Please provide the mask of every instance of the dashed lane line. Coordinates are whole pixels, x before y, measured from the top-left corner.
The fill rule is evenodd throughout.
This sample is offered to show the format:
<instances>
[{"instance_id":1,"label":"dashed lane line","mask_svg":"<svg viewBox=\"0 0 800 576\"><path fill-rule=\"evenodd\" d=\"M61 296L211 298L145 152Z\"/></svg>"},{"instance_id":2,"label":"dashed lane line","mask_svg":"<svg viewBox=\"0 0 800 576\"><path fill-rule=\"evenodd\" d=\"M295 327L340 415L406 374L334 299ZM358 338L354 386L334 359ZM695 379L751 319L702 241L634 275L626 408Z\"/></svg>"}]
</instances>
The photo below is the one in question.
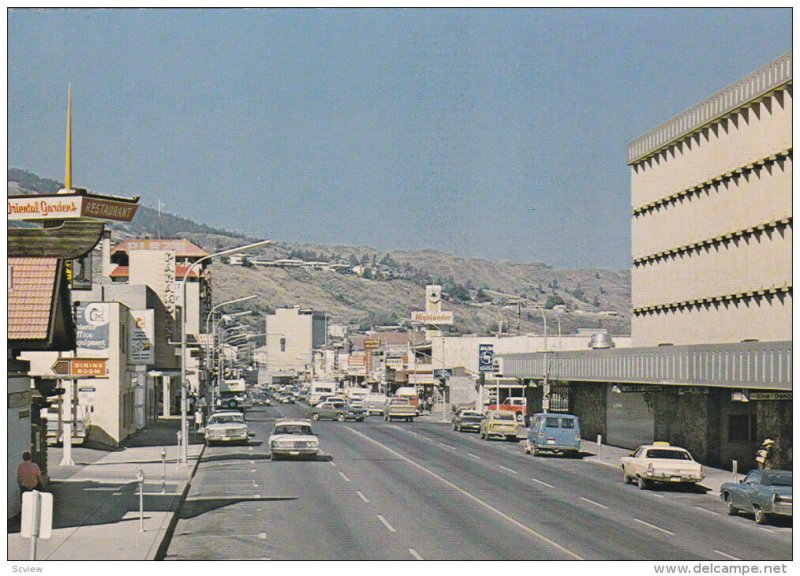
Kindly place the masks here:
<instances>
[{"instance_id":1,"label":"dashed lane line","mask_svg":"<svg viewBox=\"0 0 800 576\"><path fill-rule=\"evenodd\" d=\"M456 450L456 447L447 444L442 442L438 442L439 445L446 448L453 450Z\"/></svg>"},{"instance_id":2,"label":"dashed lane line","mask_svg":"<svg viewBox=\"0 0 800 576\"><path fill-rule=\"evenodd\" d=\"M531 478L531 480L545 486L549 488L553 488L554 487L553 485L535 478Z\"/></svg>"},{"instance_id":3,"label":"dashed lane line","mask_svg":"<svg viewBox=\"0 0 800 576\"><path fill-rule=\"evenodd\" d=\"M408 549L408 550L415 559L420 560L424 560L424 559L415 549L411 548Z\"/></svg>"},{"instance_id":4,"label":"dashed lane line","mask_svg":"<svg viewBox=\"0 0 800 576\"><path fill-rule=\"evenodd\" d=\"M488 503L411 459L381 443L352 428L348 427L347 430L362 437L364 439L381 447L388 452L405 461L436 479L445 485L460 493L483 507L537 539L541 540L574 559L579 560L584 559L577 554L510 516L498 510Z\"/></svg>"},{"instance_id":5,"label":"dashed lane line","mask_svg":"<svg viewBox=\"0 0 800 576\"><path fill-rule=\"evenodd\" d=\"M634 518L634 522L635 521L641 524L649 527L653 529L669 535L673 535L674 537L674 533L665 529L659 527L644 521L637 518Z\"/></svg>"},{"instance_id":6,"label":"dashed lane line","mask_svg":"<svg viewBox=\"0 0 800 576\"><path fill-rule=\"evenodd\" d=\"M601 504L597 502L584 497L579 497L580 499L581 500L593 505L594 505L603 509L608 509L608 506Z\"/></svg>"},{"instance_id":7,"label":"dashed lane line","mask_svg":"<svg viewBox=\"0 0 800 576\"><path fill-rule=\"evenodd\" d=\"M349 482L351 481L344 473L340 471L339 473L342 478L346 481Z\"/></svg>"},{"instance_id":8,"label":"dashed lane line","mask_svg":"<svg viewBox=\"0 0 800 576\"><path fill-rule=\"evenodd\" d=\"M509 472L516 474L518 473L517 471L502 465L499 465L499 468L503 469Z\"/></svg>"},{"instance_id":9,"label":"dashed lane line","mask_svg":"<svg viewBox=\"0 0 800 576\"><path fill-rule=\"evenodd\" d=\"M467 455L475 459L481 460L481 457L471 453L468 453Z\"/></svg>"},{"instance_id":10,"label":"dashed lane line","mask_svg":"<svg viewBox=\"0 0 800 576\"><path fill-rule=\"evenodd\" d=\"M706 512L710 514L717 515L717 512L710 510L707 509L700 506L694 506L694 508Z\"/></svg>"},{"instance_id":11,"label":"dashed lane line","mask_svg":"<svg viewBox=\"0 0 800 576\"><path fill-rule=\"evenodd\" d=\"M377 515L378 518L390 532L396 532L396 530L382 515L378 514Z\"/></svg>"},{"instance_id":12,"label":"dashed lane line","mask_svg":"<svg viewBox=\"0 0 800 576\"><path fill-rule=\"evenodd\" d=\"M716 549L712 550L718 554L731 560L740 561L741 559L721 551Z\"/></svg>"},{"instance_id":13,"label":"dashed lane line","mask_svg":"<svg viewBox=\"0 0 800 576\"><path fill-rule=\"evenodd\" d=\"M356 491L357 495L366 503L370 503L370 501L366 498L362 492L358 491Z\"/></svg>"}]
</instances>

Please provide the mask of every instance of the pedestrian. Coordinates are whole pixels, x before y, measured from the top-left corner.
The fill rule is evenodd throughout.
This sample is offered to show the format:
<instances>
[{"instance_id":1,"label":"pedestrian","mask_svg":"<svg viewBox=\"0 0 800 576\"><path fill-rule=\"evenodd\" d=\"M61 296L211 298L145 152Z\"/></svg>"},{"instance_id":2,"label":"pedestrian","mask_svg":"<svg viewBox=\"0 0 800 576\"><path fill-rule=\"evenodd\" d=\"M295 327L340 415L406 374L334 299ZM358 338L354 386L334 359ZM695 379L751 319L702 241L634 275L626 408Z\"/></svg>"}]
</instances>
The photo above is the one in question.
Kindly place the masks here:
<instances>
[{"instance_id":1,"label":"pedestrian","mask_svg":"<svg viewBox=\"0 0 800 576\"><path fill-rule=\"evenodd\" d=\"M426 409L429 414L432 413L433 405L433 400L431 396L429 395L426 399Z\"/></svg>"},{"instance_id":2,"label":"pedestrian","mask_svg":"<svg viewBox=\"0 0 800 576\"><path fill-rule=\"evenodd\" d=\"M756 461L759 469L768 470L772 468L772 455L774 444L774 440L768 436L764 440L756 453Z\"/></svg>"},{"instance_id":3,"label":"pedestrian","mask_svg":"<svg viewBox=\"0 0 800 576\"><path fill-rule=\"evenodd\" d=\"M203 426L203 414L202 410L198 407L194 414L194 418L196 427L196 432L200 432Z\"/></svg>"},{"instance_id":4,"label":"pedestrian","mask_svg":"<svg viewBox=\"0 0 800 576\"><path fill-rule=\"evenodd\" d=\"M22 455L23 461L17 469L17 481L21 492L25 492L34 490L40 487L41 481L41 471L38 465L32 461L30 452L26 451Z\"/></svg>"}]
</instances>

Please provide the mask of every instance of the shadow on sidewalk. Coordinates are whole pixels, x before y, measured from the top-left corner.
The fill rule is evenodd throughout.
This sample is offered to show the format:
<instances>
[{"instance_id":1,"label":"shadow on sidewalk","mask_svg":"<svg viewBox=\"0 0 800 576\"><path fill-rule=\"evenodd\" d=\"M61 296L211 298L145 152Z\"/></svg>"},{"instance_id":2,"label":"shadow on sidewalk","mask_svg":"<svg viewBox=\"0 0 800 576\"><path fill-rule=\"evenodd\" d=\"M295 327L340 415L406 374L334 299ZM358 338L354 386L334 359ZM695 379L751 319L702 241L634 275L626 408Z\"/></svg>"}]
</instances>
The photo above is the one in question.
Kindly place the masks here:
<instances>
[{"instance_id":1,"label":"shadow on sidewalk","mask_svg":"<svg viewBox=\"0 0 800 576\"><path fill-rule=\"evenodd\" d=\"M138 483L134 481L125 483L113 482L80 481L82 482L52 482L48 491L53 494L53 529L106 524L115 524L122 521L127 513L139 511ZM176 501L173 493L162 494L148 491L146 486L144 497L144 512L167 512L175 510ZM20 533L20 515L8 521L8 534ZM175 484L169 486L174 489Z\"/></svg>"},{"instance_id":2,"label":"shadow on sidewalk","mask_svg":"<svg viewBox=\"0 0 800 576\"><path fill-rule=\"evenodd\" d=\"M211 511L217 510L224 507L244 502L250 502L293 501L298 499L295 497L228 497L226 498L195 498L186 500L181 508L179 515L180 519L190 519Z\"/></svg>"}]
</instances>

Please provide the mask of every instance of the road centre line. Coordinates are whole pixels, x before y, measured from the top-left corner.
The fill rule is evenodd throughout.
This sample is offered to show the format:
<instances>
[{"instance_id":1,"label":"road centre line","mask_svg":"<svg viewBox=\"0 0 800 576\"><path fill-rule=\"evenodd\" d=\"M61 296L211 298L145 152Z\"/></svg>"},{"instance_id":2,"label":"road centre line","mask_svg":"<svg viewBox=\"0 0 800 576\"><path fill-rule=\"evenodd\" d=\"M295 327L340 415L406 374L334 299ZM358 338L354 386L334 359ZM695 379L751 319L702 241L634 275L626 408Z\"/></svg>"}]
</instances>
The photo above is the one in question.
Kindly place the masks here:
<instances>
[{"instance_id":1,"label":"road centre line","mask_svg":"<svg viewBox=\"0 0 800 576\"><path fill-rule=\"evenodd\" d=\"M644 521L637 518L634 518L634 522L635 521L641 524L649 527L658 531L665 533L669 535L674 535L674 533L654 525Z\"/></svg>"},{"instance_id":2,"label":"road centre line","mask_svg":"<svg viewBox=\"0 0 800 576\"><path fill-rule=\"evenodd\" d=\"M510 468L506 467L502 465L499 465L500 468L512 473L516 474L518 473L517 471Z\"/></svg>"},{"instance_id":3,"label":"road centre line","mask_svg":"<svg viewBox=\"0 0 800 576\"><path fill-rule=\"evenodd\" d=\"M473 458L480 460L481 458L481 457L471 453L468 453L467 455Z\"/></svg>"},{"instance_id":4,"label":"road centre line","mask_svg":"<svg viewBox=\"0 0 800 576\"><path fill-rule=\"evenodd\" d=\"M498 510L493 506L481 499L418 463L400 453L352 428L348 427L347 430L362 437L366 440L381 447L388 452L407 462L417 468L428 474L442 483L458 492L532 536L550 545L574 559L579 560L583 560L583 558L577 554L508 515Z\"/></svg>"},{"instance_id":5,"label":"road centre line","mask_svg":"<svg viewBox=\"0 0 800 576\"><path fill-rule=\"evenodd\" d=\"M358 491L356 491L357 495L366 503L370 503L370 501L366 498L362 492Z\"/></svg>"},{"instance_id":6,"label":"road centre line","mask_svg":"<svg viewBox=\"0 0 800 576\"><path fill-rule=\"evenodd\" d=\"M731 560L740 561L741 559L716 549L712 550L718 554L727 558Z\"/></svg>"},{"instance_id":7,"label":"road centre line","mask_svg":"<svg viewBox=\"0 0 800 576\"><path fill-rule=\"evenodd\" d=\"M456 450L456 447L452 446L442 442L438 442L439 445L449 449Z\"/></svg>"},{"instance_id":8,"label":"road centre line","mask_svg":"<svg viewBox=\"0 0 800 576\"><path fill-rule=\"evenodd\" d=\"M599 507L604 509L608 509L608 506L599 503L584 497L579 497L581 501L582 500L588 503Z\"/></svg>"},{"instance_id":9,"label":"road centre line","mask_svg":"<svg viewBox=\"0 0 800 576\"><path fill-rule=\"evenodd\" d=\"M339 473L340 475L345 481L350 482L350 480L344 473L340 471Z\"/></svg>"},{"instance_id":10,"label":"road centre line","mask_svg":"<svg viewBox=\"0 0 800 576\"><path fill-rule=\"evenodd\" d=\"M396 529L389 524L387 520L381 515L377 514L378 519L381 521L390 532L396 532Z\"/></svg>"},{"instance_id":11,"label":"road centre line","mask_svg":"<svg viewBox=\"0 0 800 576\"><path fill-rule=\"evenodd\" d=\"M420 560L424 560L424 559L417 551L412 548L409 548L408 550L415 559Z\"/></svg>"},{"instance_id":12,"label":"road centre line","mask_svg":"<svg viewBox=\"0 0 800 576\"><path fill-rule=\"evenodd\" d=\"M533 481L543 485L547 487L551 488L555 487L553 485L543 481L539 480L535 478L531 478Z\"/></svg>"}]
</instances>

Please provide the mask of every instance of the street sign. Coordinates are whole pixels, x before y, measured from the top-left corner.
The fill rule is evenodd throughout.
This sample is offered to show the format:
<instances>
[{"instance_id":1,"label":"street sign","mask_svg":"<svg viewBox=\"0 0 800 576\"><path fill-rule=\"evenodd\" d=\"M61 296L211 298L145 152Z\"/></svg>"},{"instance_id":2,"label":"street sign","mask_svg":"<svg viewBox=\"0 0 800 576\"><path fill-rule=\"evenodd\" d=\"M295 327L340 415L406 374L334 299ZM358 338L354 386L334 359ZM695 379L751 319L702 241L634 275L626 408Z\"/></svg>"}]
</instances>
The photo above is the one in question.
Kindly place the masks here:
<instances>
[{"instance_id":1,"label":"street sign","mask_svg":"<svg viewBox=\"0 0 800 576\"><path fill-rule=\"evenodd\" d=\"M364 342L364 346L365 350L377 349L381 347L381 340L379 339L366 339Z\"/></svg>"},{"instance_id":2,"label":"street sign","mask_svg":"<svg viewBox=\"0 0 800 576\"><path fill-rule=\"evenodd\" d=\"M26 538L34 537L46 539L51 537L52 533L53 499L52 493L33 491L22 493L22 505L20 535Z\"/></svg>"},{"instance_id":3,"label":"street sign","mask_svg":"<svg viewBox=\"0 0 800 576\"><path fill-rule=\"evenodd\" d=\"M479 344L479 372L493 372L493 344Z\"/></svg>"},{"instance_id":4,"label":"street sign","mask_svg":"<svg viewBox=\"0 0 800 576\"><path fill-rule=\"evenodd\" d=\"M448 378L452 377L453 373L453 369L444 369L435 368L433 371L433 376L435 379Z\"/></svg>"},{"instance_id":5,"label":"street sign","mask_svg":"<svg viewBox=\"0 0 800 576\"><path fill-rule=\"evenodd\" d=\"M107 377L107 359L101 358L64 358L56 361L52 366L52 371L57 375L68 378Z\"/></svg>"}]
</instances>

